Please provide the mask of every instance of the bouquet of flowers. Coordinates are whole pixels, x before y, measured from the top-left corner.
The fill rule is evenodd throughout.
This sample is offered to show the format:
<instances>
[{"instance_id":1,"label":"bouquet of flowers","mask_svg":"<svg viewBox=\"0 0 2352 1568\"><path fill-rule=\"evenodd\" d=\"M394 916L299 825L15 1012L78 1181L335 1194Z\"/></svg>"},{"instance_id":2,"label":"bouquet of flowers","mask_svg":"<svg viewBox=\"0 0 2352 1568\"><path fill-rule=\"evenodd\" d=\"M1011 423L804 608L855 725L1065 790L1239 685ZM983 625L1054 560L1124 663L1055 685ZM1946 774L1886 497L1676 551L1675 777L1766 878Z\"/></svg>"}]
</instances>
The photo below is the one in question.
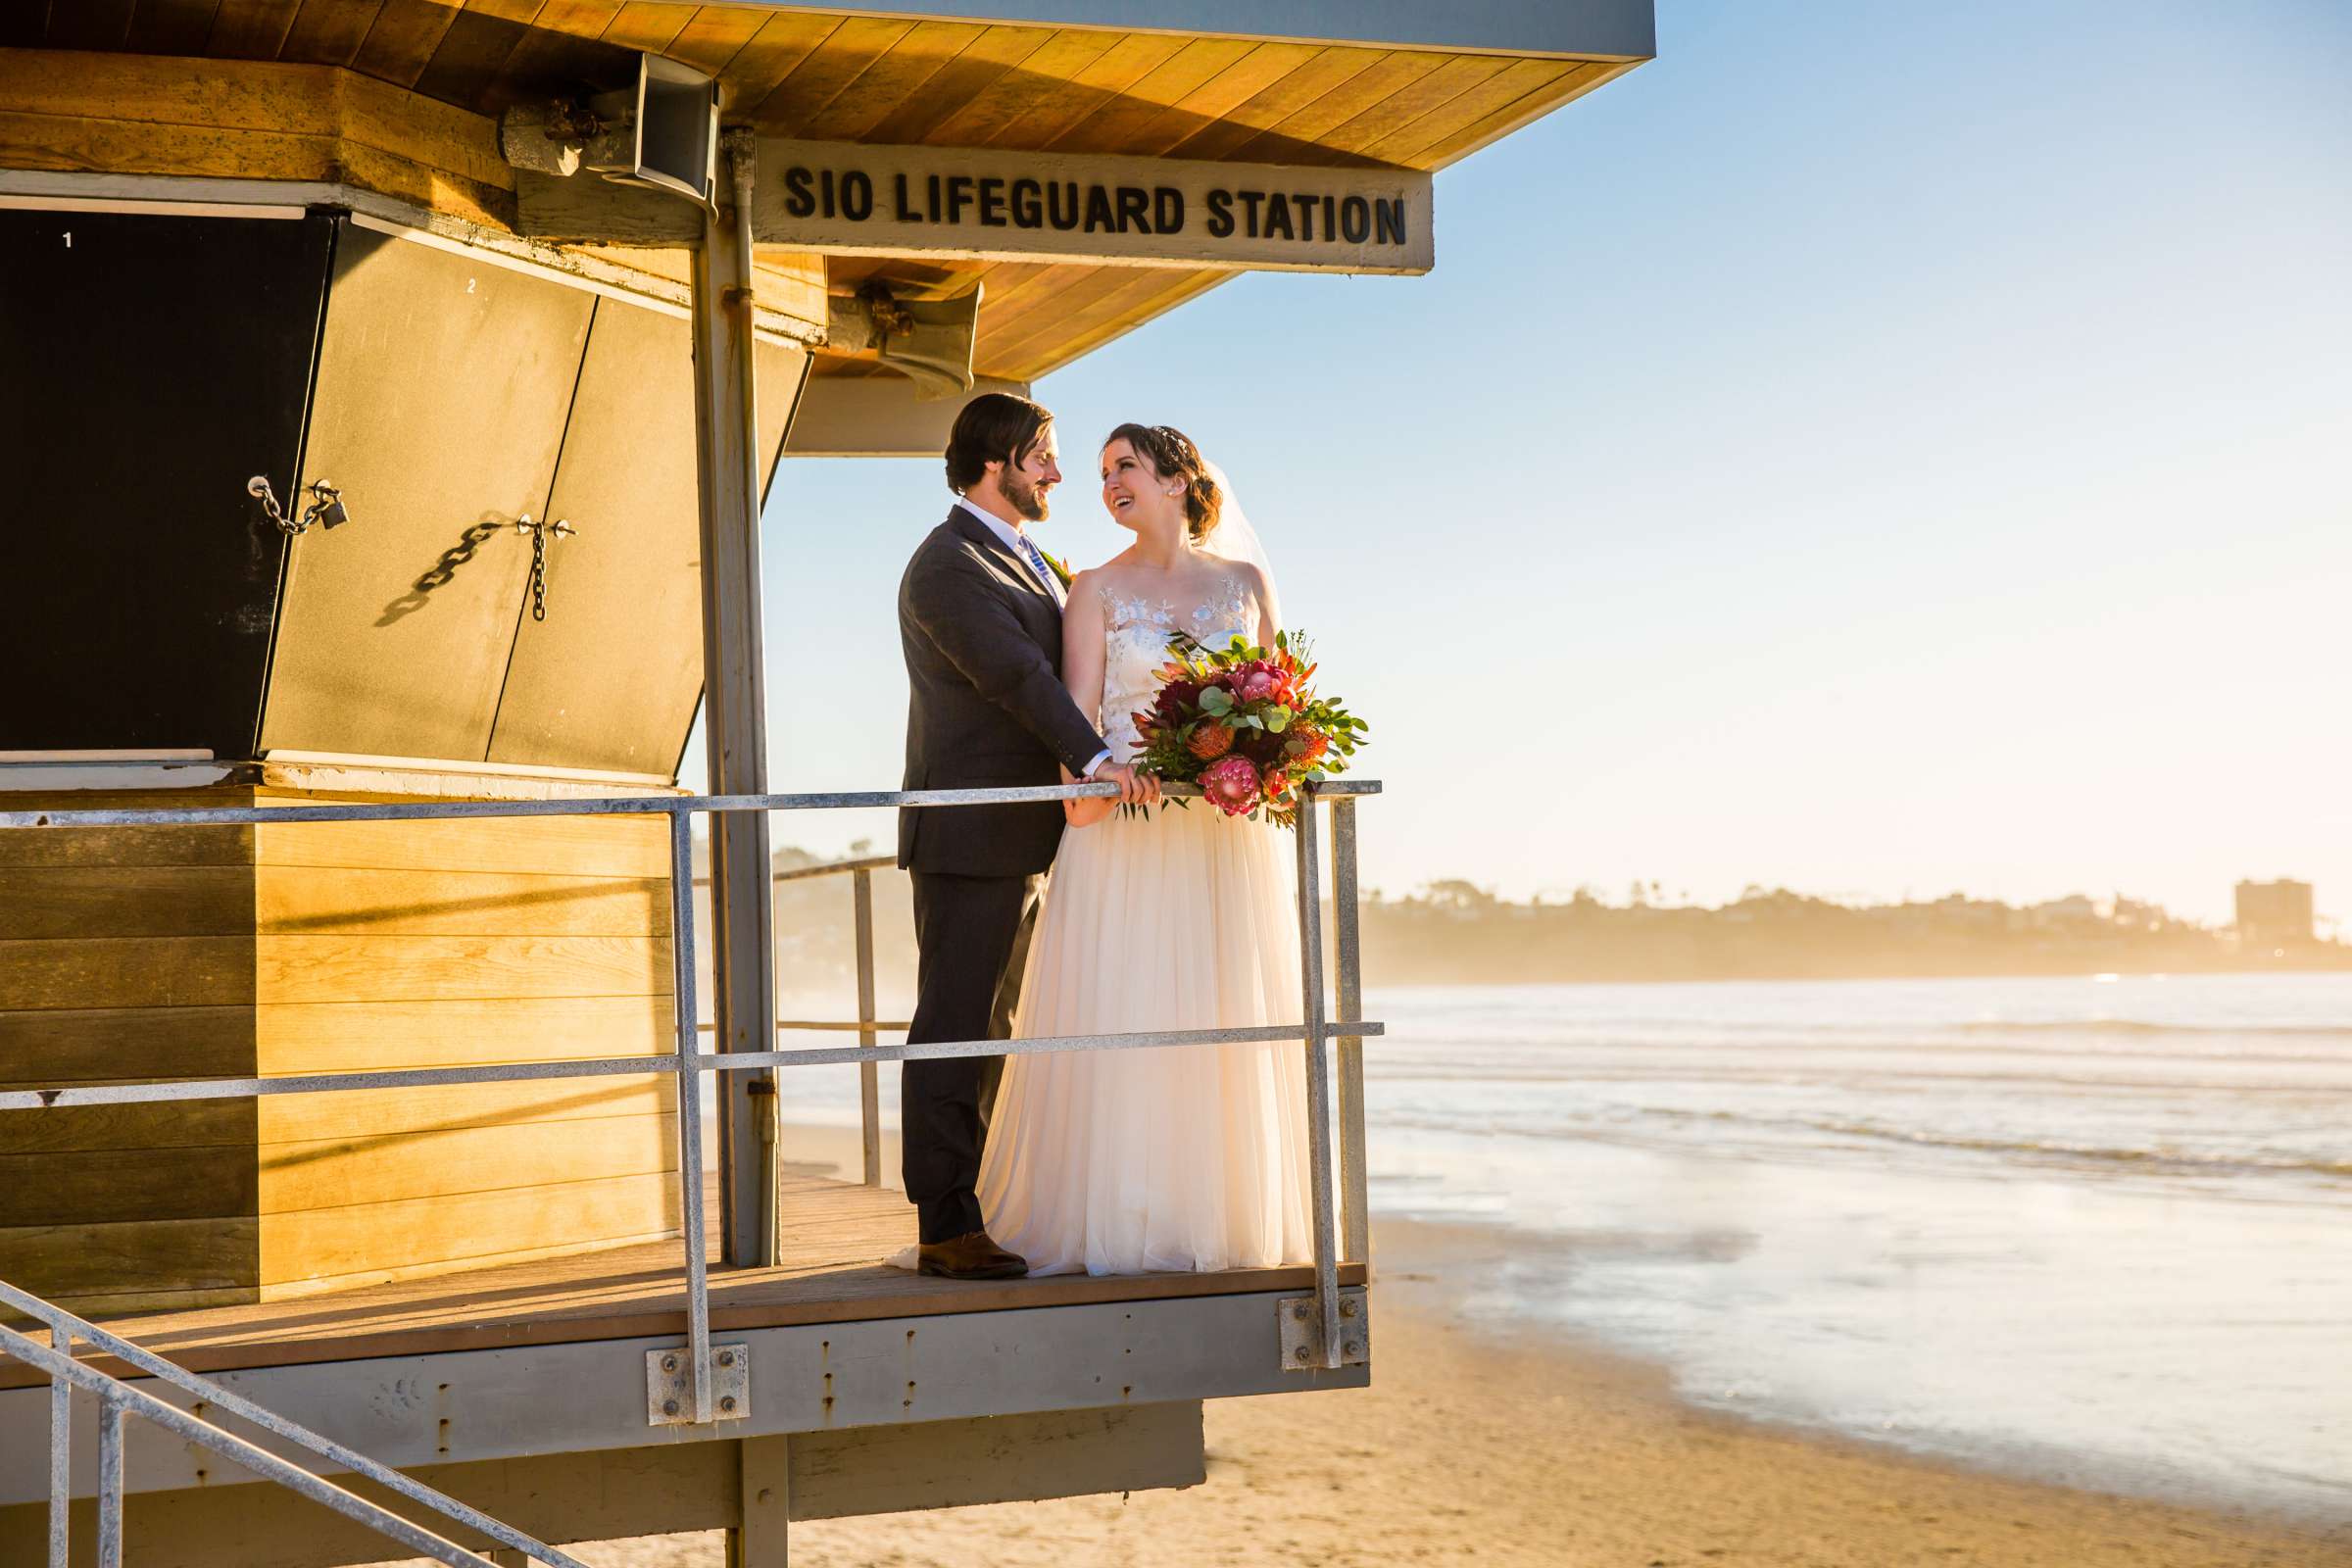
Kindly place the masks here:
<instances>
[{"instance_id":1,"label":"bouquet of flowers","mask_svg":"<svg viewBox=\"0 0 2352 1568\"><path fill-rule=\"evenodd\" d=\"M1316 668L1304 636L1278 631L1273 650L1254 647L1238 635L1224 651L1213 651L1182 634L1171 640L1172 661L1160 670L1158 687L1149 710L1134 715L1141 743L1137 767L1165 781L1198 783L1209 801L1229 815L1259 814L1284 827L1296 824L1298 787L1344 771L1369 727L1337 702L1318 697L1309 685Z\"/></svg>"}]
</instances>

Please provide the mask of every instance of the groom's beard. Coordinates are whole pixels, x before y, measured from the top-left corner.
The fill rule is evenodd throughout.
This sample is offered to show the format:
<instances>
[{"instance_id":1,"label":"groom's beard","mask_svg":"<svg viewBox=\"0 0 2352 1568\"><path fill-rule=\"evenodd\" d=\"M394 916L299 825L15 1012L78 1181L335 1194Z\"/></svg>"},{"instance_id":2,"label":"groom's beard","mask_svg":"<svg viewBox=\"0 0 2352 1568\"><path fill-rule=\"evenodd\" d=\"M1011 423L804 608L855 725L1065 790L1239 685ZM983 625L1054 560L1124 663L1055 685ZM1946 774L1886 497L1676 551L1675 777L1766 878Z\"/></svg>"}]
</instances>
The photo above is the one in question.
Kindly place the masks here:
<instances>
[{"instance_id":1,"label":"groom's beard","mask_svg":"<svg viewBox=\"0 0 2352 1568\"><path fill-rule=\"evenodd\" d=\"M1025 520L1042 521L1048 518L1050 511L1046 490L1016 475L1007 475L1001 488L1005 498Z\"/></svg>"}]
</instances>

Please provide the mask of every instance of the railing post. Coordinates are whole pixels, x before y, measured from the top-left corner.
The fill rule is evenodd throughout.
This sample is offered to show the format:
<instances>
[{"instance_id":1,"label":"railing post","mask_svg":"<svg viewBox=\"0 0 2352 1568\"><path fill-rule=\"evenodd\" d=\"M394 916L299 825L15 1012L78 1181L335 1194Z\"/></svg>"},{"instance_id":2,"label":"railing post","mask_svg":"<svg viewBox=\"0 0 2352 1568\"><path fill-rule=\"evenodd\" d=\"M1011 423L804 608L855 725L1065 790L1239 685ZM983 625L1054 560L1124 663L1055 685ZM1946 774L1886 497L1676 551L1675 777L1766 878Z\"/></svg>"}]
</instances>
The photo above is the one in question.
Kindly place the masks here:
<instances>
[{"instance_id":1,"label":"railing post","mask_svg":"<svg viewBox=\"0 0 2352 1568\"><path fill-rule=\"evenodd\" d=\"M877 1043L872 884L870 871L862 868L853 872L858 998L858 1043L868 1051ZM859 1063L859 1082L863 1184L869 1187L881 1186L878 1065L870 1060Z\"/></svg>"},{"instance_id":2,"label":"railing post","mask_svg":"<svg viewBox=\"0 0 2352 1568\"><path fill-rule=\"evenodd\" d=\"M1341 1184L1345 1242L1344 1261L1366 1263L1370 1256L1362 1038L1343 1033L1337 1041ZM1343 1027L1362 1020L1359 899L1357 871L1356 802L1343 796L1332 802L1335 915L1337 922L1337 1019Z\"/></svg>"},{"instance_id":3,"label":"railing post","mask_svg":"<svg viewBox=\"0 0 2352 1568\"><path fill-rule=\"evenodd\" d=\"M72 1385L63 1378L53 1378L50 1416L50 1512L48 1525L49 1568L69 1568L71 1483ZM60 1355L72 1358L74 1335L68 1326L52 1325L52 1345Z\"/></svg>"},{"instance_id":4,"label":"railing post","mask_svg":"<svg viewBox=\"0 0 2352 1568\"><path fill-rule=\"evenodd\" d=\"M123 1446L124 1411L118 1397L111 1396L101 1397L96 1491L96 1568L122 1568L123 1518Z\"/></svg>"},{"instance_id":5,"label":"railing post","mask_svg":"<svg viewBox=\"0 0 2352 1568\"><path fill-rule=\"evenodd\" d=\"M1310 1178L1312 1195L1317 1304L1324 1344L1322 1363L1327 1369L1343 1366L1334 1223L1329 1068L1325 1011L1317 789L1311 782L1300 788L1296 817L1303 1026L1306 1052Z\"/></svg>"},{"instance_id":6,"label":"railing post","mask_svg":"<svg viewBox=\"0 0 2352 1568\"><path fill-rule=\"evenodd\" d=\"M679 1173L688 1301L689 1348L696 1423L707 1424L712 1420L701 1123L701 1108L691 813L676 808L670 813L672 901L673 999L677 1043L675 1064L678 1114Z\"/></svg>"}]
</instances>

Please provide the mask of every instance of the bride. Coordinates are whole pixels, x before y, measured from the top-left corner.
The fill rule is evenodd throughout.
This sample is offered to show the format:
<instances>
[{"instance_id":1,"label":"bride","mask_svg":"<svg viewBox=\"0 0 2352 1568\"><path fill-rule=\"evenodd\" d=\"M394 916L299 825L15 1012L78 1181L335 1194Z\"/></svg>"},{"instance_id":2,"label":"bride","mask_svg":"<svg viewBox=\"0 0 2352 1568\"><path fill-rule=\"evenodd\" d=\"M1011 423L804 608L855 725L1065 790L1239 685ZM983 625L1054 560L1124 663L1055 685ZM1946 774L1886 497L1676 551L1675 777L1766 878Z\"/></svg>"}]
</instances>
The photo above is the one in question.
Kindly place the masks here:
<instances>
[{"instance_id":1,"label":"bride","mask_svg":"<svg viewBox=\"0 0 2352 1568\"><path fill-rule=\"evenodd\" d=\"M1028 1260L1030 1274L1271 1267L1310 1260L1304 1059L1298 1041L1008 1055L993 1111L977 1191L989 1234ZM1027 960L1012 1035L1030 1038L1292 1024L1302 1015L1293 845L1284 830L1197 803L1124 815L1110 800L1065 802L1066 824ZM1122 761L1138 745L1133 713L1149 705L1173 633L1223 648L1236 634L1269 647L1279 622L1273 586L1222 479L1188 437L1170 427L1122 424L1101 450L1102 500L1114 520L1137 536L1126 552L1071 580L1063 622L1063 682Z\"/></svg>"}]
</instances>

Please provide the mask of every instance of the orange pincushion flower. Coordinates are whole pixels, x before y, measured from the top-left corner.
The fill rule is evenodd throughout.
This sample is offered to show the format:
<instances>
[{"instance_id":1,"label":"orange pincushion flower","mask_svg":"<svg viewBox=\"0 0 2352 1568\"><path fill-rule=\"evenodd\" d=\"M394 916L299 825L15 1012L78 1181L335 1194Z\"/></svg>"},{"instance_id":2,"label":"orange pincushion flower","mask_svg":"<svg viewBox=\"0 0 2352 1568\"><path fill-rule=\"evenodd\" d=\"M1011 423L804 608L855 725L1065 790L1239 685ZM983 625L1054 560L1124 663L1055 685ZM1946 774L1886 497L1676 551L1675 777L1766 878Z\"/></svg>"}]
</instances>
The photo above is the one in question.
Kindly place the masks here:
<instances>
[{"instance_id":1,"label":"orange pincushion flower","mask_svg":"<svg viewBox=\"0 0 2352 1568\"><path fill-rule=\"evenodd\" d=\"M1297 748L1296 755L1300 761L1310 764L1322 757L1328 749L1328 738L1320 732L1310 728L1298 727L1292 730L1289 737L1291 745Z\"/></svg>"},{"instance_id":2,"label":"orange pincushion flower","mask_svg":"<svg viewBox=\"0 0 2352 1568\"><path fill-rule=\"evenodd\" d=\"M1202 760L1215 759L1230 751L1234 742L1234 732L1228 726L1210 719L1195 729L1188 742L1188 748L1192 755Z\"/></svg>"}]
</instances>

